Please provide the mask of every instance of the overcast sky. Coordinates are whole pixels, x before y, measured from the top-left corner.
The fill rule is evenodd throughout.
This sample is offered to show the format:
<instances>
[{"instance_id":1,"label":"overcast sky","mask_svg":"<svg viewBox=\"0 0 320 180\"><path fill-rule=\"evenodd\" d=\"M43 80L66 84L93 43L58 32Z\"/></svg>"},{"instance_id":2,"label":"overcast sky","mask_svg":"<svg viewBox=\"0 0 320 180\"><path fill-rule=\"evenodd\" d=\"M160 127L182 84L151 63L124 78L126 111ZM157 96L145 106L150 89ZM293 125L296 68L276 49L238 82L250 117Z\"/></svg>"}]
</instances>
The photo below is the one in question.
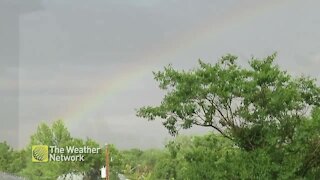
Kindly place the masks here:
<instances>
[{"instance_id":1,"label":"overcast sky","mask_svg":"<svg viewBox=\"0 0 320 180\"><path fill-rule=\"evenodd\" d=\"M264 57L278 51L278 64L294 75L305 74L319 79L320 55L320 2L316 0L275 0L267 1L247 0L243 1L229 0L202 0L198 1L186 0L125 0L121 1L117 0L34 0L27 4L20 0L10 9L19 9L15 11L5 11L4 5L10 4L9 0L0 0L2 10L0 21L0 47L9 49L12 56L6 55L7 51L0 51L1 62L0 75L1 115L0 140L6 140L14 144L14 136L18 136L18 146L22 147L28 143L29 136L34 133L39 122L51 123L59 118L64 120L73 136L82 138L89 137L103 143L113 143L121 148L137 147L141 148L162 147L169 135L160 122L151 122L135 117L135 109L145 105L157 105L163 96L152 76L152 71L157 70L170 63L175 67L187 69L195 66L199 58L205 61L214 63L218 58L227 53L238 55L243 65L251 56ZM184 133L205 133L208 129L194 128ZM5 126L12 122L18 122L18 126ZM17 128L19 133L15 134L14 128Z\"/></svg>"}]
</instances>

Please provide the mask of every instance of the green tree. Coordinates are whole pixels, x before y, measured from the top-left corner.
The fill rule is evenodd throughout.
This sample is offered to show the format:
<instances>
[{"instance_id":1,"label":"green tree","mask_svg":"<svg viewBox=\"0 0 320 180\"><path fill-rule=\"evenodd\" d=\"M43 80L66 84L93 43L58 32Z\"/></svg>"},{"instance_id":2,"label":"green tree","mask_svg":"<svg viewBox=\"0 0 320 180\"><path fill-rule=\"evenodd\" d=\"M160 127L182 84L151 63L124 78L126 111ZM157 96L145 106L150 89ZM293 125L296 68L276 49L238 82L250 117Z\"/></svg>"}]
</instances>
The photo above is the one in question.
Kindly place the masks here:
<instances>
[{"instance_id":1,"label":"green tree","mask_svg":"<svg viewBox=\"0 0 320 180\"><path fill-rule=\"evenodd\" d=\"M12 148L5 142L1 142L3 143L0 143L0 171L5 172L10 172L10 166L9 166L12 160L13 152Z\"/></svg>"},{"instance_id":2,"label":"green tree","mask_svg":"<svg viewBox=\"0 0 320 180\"><path fill-rule=\"evenodd\" d=\"M156 171L155 175L156 179L161 177L179 179L264 179L294 179L301 178L320 179L320 112L319 108L320 102L320 88L316 85L315 80L308 77L293 77L274 63L276 55L274 54L261 60L252 58L247 69L237 64L237 57L230 55L224 56L215 64L205 63L199 60L199 67L188 71L177 71L170 65L162 71L154 73L155 78L159 83L159 87L167 92L159 106L148 106L138 109L137 115L149 120L162 119L164 125L172 135L177 135L180 129L186 129L195 126L209 127L219 133L229 142L221 140L217 141L217 137L201 139L181 148L181 143L170 145L169 150L171 156L159 163L157 167L173 167L164 171Z\"/></svg>"},{"instance_id":3,"label":"green tree","mask_svg":"<svg viewBox=\"0 0 320 180\"><path fill-rule=\"evenodd\" d=\"M2 142L4 143L0 143L0 171L4 172L8 172L9 168L8 165L11 160L12 148L6 143L8 142Z\"/></svg>"},{"instance_id":4,"label":"green tree","mask_svg":"<svg viewBox=\"0 0 320 180\"><path fill-rule=\"evenodd\" d=\"M123 158L122 169L123 169L122 173L126 175L129 179L137 179L142 180L149 179L151 174L154 170L154 168L159 161L165 157L165 152L161 150L153 149L146 150L144 151L137 149L131 149L129 150L125 150L121 152ZM166 177L161 177L164 178Z\"/></svg>"},{"instance_id":5,"label":"green tree","mask_svg":"<svg viewBox=\"0 0 320 180\"><path fill-rule=\"evenodd\" d=\"M31 160L27 161L27 165L25 169L21 172L22 175L31 179L56 179L57 177L65 175L69 173L81 174L85 175L86 178L91 179L99 177L99 170L103 164L103 155L102 149L99 154L87 154L85 158L85 162L56 162L50 161L46 163L32 163ZM93 147L99 147L99 144L94 141L90 139L84 140L76 138L72 138L68 130L65 126L62 120L58 120L53 123L51 127L43 123L38 126L36 133L31 136L31 141L26 150L27 154L27 158L30 159L31 149L32 145L44 145L62 147L69 146L82 147L86 146Z\"/></svg>"},{"instance_id":6,"label":"green tree","mask_svg":"<svg viewBox=\"0 0 320 180\"><path fill-rule=\"evenodd\" d=\"M291 141L296 127L308 115L307 110L320 105L320 89L316 85L314 80L306 77L294 78L285 71L282 71L274 62L275 54L264 59L260 60L253 58L249 63L250 68L244 68L237 64L237 57L230 55L222 57L219 62L213 65L199 61L199 67L189 71L180 71L173 69L170 65L162 71L154 73L155 79L160 83L159 87L167 92L160 105L155 107L147 106L139 109L136 115L153 120L157 117L165 120L163 123L172 135L176 135L181 128L186 129L195 125L213 128L224 136L236 142L242 148L248 151L261 147L272 146L280 146ZM270 135L274 136L274 138L266 137Z\"/></svg>"},{"instance_id":7,"label":"green tree","mask_svg":"<svg viewBox=\"0 0 320 180\"><path fill-rule=\"evenodd\" d=\"M26 167L26 154L24 150L19 151L15 150L11 147L5 142L1 142L3 143L0 143L0 172L5 172L14 174L18 174L22 169Z\"/></svg>"},{"instance_id":8,"label":"green tree","mask_svg":"<svg viewBox=\"0 0 320 180\"><path fill-rule=\"evenodd\" d=\"M182 180L213 179L236 179L239 175L239 167L237 163L240 162L238 159L239 148L234 148L233 142L220 136L213 134L209 134L204 136L179 136L174 140L169 142L166 146L166 156L159 159L151 175L151 179L175 179Z\"/></svg>"}]
</instances>

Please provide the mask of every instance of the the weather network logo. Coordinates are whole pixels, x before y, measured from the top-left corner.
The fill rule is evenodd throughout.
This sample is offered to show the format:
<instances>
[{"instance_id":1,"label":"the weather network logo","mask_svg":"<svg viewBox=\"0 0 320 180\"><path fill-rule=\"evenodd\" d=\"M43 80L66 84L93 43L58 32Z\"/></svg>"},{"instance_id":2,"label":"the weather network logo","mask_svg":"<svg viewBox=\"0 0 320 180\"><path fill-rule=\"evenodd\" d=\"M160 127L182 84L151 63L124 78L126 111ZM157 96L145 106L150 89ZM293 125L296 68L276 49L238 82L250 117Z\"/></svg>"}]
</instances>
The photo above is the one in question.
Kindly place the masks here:
<instances>
[{"instance_id":1,"label":"the weather network logo","mask_svg":"<svg viewBox=\"0 0 320 180\"><path fill-rule=\"evenodd\" d=\"M36 145L32 146L32 162L48 162L48 146L46 145Z\"/></svg>"}]
</instances>

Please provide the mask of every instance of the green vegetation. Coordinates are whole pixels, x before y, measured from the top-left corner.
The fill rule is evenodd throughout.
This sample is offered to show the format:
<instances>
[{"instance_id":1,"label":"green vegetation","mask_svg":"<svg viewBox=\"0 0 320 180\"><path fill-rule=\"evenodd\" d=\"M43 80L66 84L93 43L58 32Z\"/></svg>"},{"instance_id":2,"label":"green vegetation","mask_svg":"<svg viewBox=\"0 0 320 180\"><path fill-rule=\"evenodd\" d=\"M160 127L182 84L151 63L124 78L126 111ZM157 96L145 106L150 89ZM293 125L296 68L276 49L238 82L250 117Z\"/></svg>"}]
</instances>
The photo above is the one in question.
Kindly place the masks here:
<instances>
[{"instance_id":1,"label":"green vegetation","mask_svg":"<svg viewBox=\"0 0 320 180\"><path fill-rule=\"evenodd\" d=\"M77 161L73 162L55 162L51 161L44 163L33 163L31 160L31 149L32 145L45 145L61 147L69 146L82 147L86 146L91 147L99 147L98 143L91 139L84 140L72 137L62 121L60 120L54 122L50 128L47 124L40 124L35 134L31 135L31 140L28 146L24 149L20 151L13 151L5 142L0 144L0 171L19 175L33 180L42 179L56 179L60 176L62 177L70 173L84 175L85 179L95 179L100 176L100 169L105 163L105 148L102 148L99 154L86 154L85 162L81 162ZM111 171L113 179L116 179L117 174L120 170L121 164L121 156L118 151L113 145L109 145L109 152L113 159L110 165L112 167Z\"/></svg>"},{"instance_id":2,"label":"green vegetation","mask_svg":"<svg viewBox=\"0 0 320 180\"><path fill-rule=\"evenodd\" d=\"M307 77L294 77L282 70L274 63L275 55L260 60L253 58L249 63L249 68L243 68L237 64L237 57L228 54L215 64L205 63L199 60L199 67L188 71L178 71L171 66L165 67L164 71L154 73L155 77L166 94L160 105L155 107L148 106L140 108L137 112L138 116L152 120L161 120L170 133L177 138L166 143L165 149L154 149L142 151L138 149L118 150L112 144L110 147L112 179L117 179L116 174L121 173L131 179L149 180L166 179L188 180L219 179L320 179L320 89L316 84L315 80ZM59 163L60 162L31 163L31 145L42 144L61 146L71 145L80 147L86 145L98 148L98 143L90 139L83 140L72 137L64 125L62 121L55 121L50 128L46 123L40 125L26 148L20 151L15 151L5 143L0 143L0 171L16 174L32 179L53 179L70 172L85 174L87 179L96 179L99 175L99 169L105 163L104 150L98 155L90 155L85 163L81 162ZM193 126L201 126L210 128L215 131L204 136L182 136L178 135L180 129L187 129Z\"/></svg>"},{"instance_id":3,"label":"green vegetation","mask_svg":"<svg viewBox=\"0 0 320 180\"><path fill-rule=\"evenodd\" d=\"M68 174L69 172L86 174L90 176L91 175L99 174L99 169L102 164L103 156L92 155L90 154L86 159L86 163L80 162L59 162L37 163L33 163L29 160L27 163L27 167L20 173L23 175L31 179L39 179L43 178L54 179L61 175ZM100 147L97 143L90 139L88 139L85 141L76 138L72 138L70 134L66 128L61 120L53 123L51 128L45 124L41 124L38 128L36 134L32 135L30 144L26 147L27 154L31 154L31 146L41 144L45 145L61 147L70 146L82 147L85 145L92 147Z\"/></svg>"},{"instance_id":4,"label":"green vegetation","mask_svg":"<svg viewBox=\"0 0 320 180\"><path fill-rule=\"evenodd\" d=\"M26 166L26 161L25 157L26 154L24 150L20 151L15 151L5 142L1 143L0 144L0 172L17 173L18 171Z\"/></svg>"},{"instance_id":5,"label":"green vegetation","mask_svg":"<svg viewBox=\"0 0 320 180\"><path fill-rule=\"evenodd\" d=\"M176 135L181 128L185 129L195 126L209 127L219 133L224 139L216 137L208 137L191 142L181 148L179 143L168 149L174 152L169 161L163 167L177 167L176 172L171 168L164 176L160 174L157 178L190 179L210 179L214 178L241 179L291 179L304 178L319 179L320 171L320 148L319 121L320 89L316 84L315 80L307 77L294 78L274 64L275 54L261 60L253 58L249 63L249 68L243 68L237 64L237 57L230 55L222 57L220 61L213 65L199 61L199 67L189 71L178 71L169 66L162 71L153 73L161 89L166 91L166 95L160 105L155 107L147 106L138 110L138 116L151 120L162 119L164 125L172 135Z\"/></svg>"}]
</instances>

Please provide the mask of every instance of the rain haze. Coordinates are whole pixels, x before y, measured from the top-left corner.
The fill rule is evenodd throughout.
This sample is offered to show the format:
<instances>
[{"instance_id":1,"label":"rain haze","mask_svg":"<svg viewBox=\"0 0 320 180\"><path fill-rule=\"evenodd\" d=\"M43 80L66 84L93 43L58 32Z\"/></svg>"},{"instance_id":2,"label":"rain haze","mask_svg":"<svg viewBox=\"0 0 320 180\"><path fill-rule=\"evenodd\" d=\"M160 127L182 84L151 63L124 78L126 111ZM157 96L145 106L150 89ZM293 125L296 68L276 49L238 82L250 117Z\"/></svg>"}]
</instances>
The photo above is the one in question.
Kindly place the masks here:
<instances>
[{"instance_id":1,"label":"rain haze","mask_svg":"<svg viewBox=\"0 0 320 180\"><path fill-rule=\"evenodd\" d=\"M115 0L104 1L100 0L31 0L27 2L20 0L0 0L0 123L0 141L6 140L15 147L24 147L40 122L50 123L59 119L64 120L72 136L84 138L90 137L102 144L111 142L120 148L149 148L162 147L170 136L160 121L149 122L136 116L135 109L145 105L155 105L161 102L164 93L158 89L158 85L153 78L152 71L162 70L164 66L170 64L179 69L189 69L195 67L198 59L208 62L214 63L223 55L230 53L238 56L240 63L244 65L253 56L261 58L276 52L278 53L277 63L293 75L305 74L319 79L320 55L320 19L319 12L320 2L315 0L275 0L267 1L247 0L243 1L229 0L222 1L214 0L193 1L189 0L170 0L166 1L154 0L119 1ZM191 134L202 134L211 130L195 127L182 133Z\"/></svg>"}]
</instances>

